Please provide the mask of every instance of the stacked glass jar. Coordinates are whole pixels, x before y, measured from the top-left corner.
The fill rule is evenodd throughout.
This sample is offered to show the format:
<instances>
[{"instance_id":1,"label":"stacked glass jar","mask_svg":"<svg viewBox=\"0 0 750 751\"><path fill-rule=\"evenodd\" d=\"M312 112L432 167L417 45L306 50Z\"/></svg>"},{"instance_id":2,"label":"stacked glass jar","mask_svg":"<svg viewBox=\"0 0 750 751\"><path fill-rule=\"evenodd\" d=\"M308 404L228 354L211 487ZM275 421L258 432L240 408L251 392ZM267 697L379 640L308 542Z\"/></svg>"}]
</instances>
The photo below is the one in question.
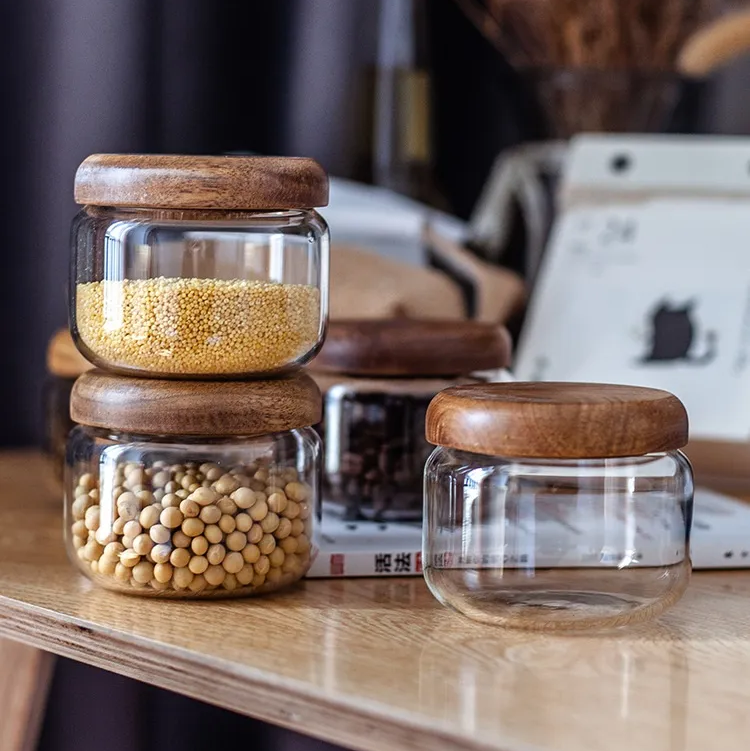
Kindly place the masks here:
<instances>
[{"instance_id":1,"label":"stacked glass jar","mask_svg":"<svg viewBox=\"0 0 750 751\"><path fill-rule=\"evenodd\" d=\"M329 236L325 223L313 208L328 204L328 179L314 160L289 158L96 155L84 160L76 175L75 196L82 208L72 229L71 332L81 354L98 368L79 377L71 394L71 416L77 426L69 437L66 460L65 536L71 559L86 575L107 588L135 594L174 597L220 597L268 592L299 580L309 569L315 550L316 522L319 514L320 440L312 428L321 418L321 395L314 381L299 369L315 356L323 341L327 325Z\"/></svg>"}]
</instances>

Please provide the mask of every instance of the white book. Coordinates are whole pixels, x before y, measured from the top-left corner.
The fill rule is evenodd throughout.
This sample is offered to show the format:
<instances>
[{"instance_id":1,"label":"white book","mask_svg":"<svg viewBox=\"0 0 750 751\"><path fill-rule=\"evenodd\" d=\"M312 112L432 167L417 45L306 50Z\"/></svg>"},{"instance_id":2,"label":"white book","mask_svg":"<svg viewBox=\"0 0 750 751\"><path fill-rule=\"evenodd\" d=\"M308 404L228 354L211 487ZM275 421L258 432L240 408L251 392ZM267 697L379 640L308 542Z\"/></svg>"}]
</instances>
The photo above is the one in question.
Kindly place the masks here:
<instances>
[{"instance_id":1,"label":"white book","mask_svg":"<svg viewBox=\"0 0 750 751\"><path fill-rule=\"evenodd\" d=\"M319 549L307 578L320 578L388 576L413 576L422 574L421 525L410 523L347 522L334 509L326 504L319 539ZM750 568L750 505L725 495L699 487L695 494L691 555L694 569ZM544 528L535 530L536 535L570 537L570 526L563 527L564 520L547 519L544 523ZM648 564L648 549L641 562ZM536 565L543 566L544 562L537 560Z\"/></svg>"},{"instance_id":2,"label":"white book","mask_svg":"<svg viewBox=\"0 0 750 751\"><path fill-rule=\"evenodd\" d=\"M422 528L420 523L383 523L367 521L350 522L343 519L334 506L324 505L323 520L318 538L319 550L307 578L387 576L421 575L421 538Z\"/></svg>"}]
</instances>

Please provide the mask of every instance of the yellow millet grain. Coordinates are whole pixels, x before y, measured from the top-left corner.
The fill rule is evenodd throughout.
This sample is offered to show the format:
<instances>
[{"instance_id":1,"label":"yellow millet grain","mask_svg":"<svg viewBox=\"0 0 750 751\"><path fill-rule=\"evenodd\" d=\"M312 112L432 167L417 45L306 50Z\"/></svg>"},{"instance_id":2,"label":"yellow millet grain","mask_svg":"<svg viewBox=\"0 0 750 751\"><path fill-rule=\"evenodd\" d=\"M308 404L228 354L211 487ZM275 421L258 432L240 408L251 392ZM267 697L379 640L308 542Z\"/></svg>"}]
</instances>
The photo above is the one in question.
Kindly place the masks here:
<instances>
[{"instance_id":1,"label":"yellow millet grain","mask_svg":"<svg viewBox=\"0 0 750 751\"><path fill-rule=\"evenodd\" d=\"M145 280L103 281L77 285L76 313L79 336L92 353L115 366L168 374L239 374L282 369L308 352L317 343L320 321L320 292L314 286L239 280L223 280L188 278L156 278Z\"/></svg>"}]
</instances>

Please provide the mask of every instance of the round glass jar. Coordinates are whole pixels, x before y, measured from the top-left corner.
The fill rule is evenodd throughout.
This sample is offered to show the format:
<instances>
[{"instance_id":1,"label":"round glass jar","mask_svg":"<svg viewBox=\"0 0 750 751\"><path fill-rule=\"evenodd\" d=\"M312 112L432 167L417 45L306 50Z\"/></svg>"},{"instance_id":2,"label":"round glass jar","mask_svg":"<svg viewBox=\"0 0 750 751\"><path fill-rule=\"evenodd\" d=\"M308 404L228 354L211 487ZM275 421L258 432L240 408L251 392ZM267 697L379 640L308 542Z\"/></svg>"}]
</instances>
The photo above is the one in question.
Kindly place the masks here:
<instances>
[{"instance_id":1,"label":"round glass jar","mask_svg":"<svg viewBox=\"0 0 750 751\"><path fill-rule=\"evenodd\" d=\"M77 377L93 367L77 350L68 330L64 329L57 332L50 341L47 350L47 367L48 375L45 385L45 419L46 423L45 438L46 450L52 461L55 480L58 484L62 482L67 438L74 425L70 417L70 398L73 385Z\"/></svg>"},{"instance_id":2,"label":"round glass jar","mask_svg":"<svg viewBox=\"0 0 750 751\"><path fill-rule=\"evenodd\" d=\"M688 441L688 418L682 403L668 392L627 386L547 383L483 384L451 388L438 395L428 408L426 438L437 447L425 466L424 576L431 592L443 603L475 619L496 625L542 630L616 627L653 618L680 599L688 583L691 569L689 547L693 499L692 467L679 449Z\"/></svg>"},{"instance_id":3,"label":"round glass jar","mask_svg":"<svg viewBox=\"0 0 750 751\"><path fill-rule=\"evenodd\" d=\"M298 368L316 355L325 334L328 305L329 236L326 224L314 208L328 203L328 177L312 159L263 157L205 157L162 155L93 155L80 164L75 181L75 199L83 208L72 224L71 323L74 340L84 356L95 365L121 374L173 378L240 378L276 375Z\"/></svg>"},{"instance_id":4,"label":"round glass jar","mask_svg":"<svg viewBox=\"0 0 750 751\"><path fill-rule=\"evenodd\" d=\"M65 539L70 560L89 578L108 589L134 594L175 598L243 596L273 591L299 580L308 571L316 551L316 527L319 511L320 439L311 426L320 420L321 395L313 380L302 373L271 381L227 382L192 382L125 378L93 370L77 380L71 398L71 417L79 424L70 435L66 460Z\"/></svg>"},{"instance_id":5,"label":"round glass jar","mask_svg":"<svg viewBox=\"0 0 750 751\"><path fill-rule=\"evenodd\" d=\"M315 377L324 393L323 423L317 427L324 439L324 460L323 483L325 499L342 508L346 518L397 521L420 521L422 517L422 489L424 464L432 449L424 437L424 422L429 403L438 392L452 385L471 382L471 372L507 367L510 357L510 338L502 326L469 321L424 321L401 319L395 320L339 321L330 324L325 345L314 364Z\"/></svg>"}]
</instances>

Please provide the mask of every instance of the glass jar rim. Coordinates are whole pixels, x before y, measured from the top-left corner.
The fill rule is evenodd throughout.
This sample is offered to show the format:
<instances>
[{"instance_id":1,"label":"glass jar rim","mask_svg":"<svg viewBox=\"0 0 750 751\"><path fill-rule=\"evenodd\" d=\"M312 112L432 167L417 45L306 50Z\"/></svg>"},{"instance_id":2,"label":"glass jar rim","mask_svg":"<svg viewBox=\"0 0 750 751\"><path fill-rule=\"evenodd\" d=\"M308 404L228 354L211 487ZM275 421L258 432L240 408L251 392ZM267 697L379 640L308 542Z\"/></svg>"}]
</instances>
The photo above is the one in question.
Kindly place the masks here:
<instances>
[{"instance_id":1,"label":"glass jar rim","mask_svg":"<svg viewBox=\"0 0 750 751\"><path fill-rule=\"evenodd\" d=\"M222 447L245 442L268 441L272 442L290 435L307 434L318 439L318 434L312 426L306 426L259 434L229 435L220 435L212 436L147 433L135 433L80 424L76 427L91 435L106 438L114 443L125 445L130 444L170 444L174 445Z\"/></svg>"},{"instance_id":2,"label":"glass jar rim","mask_svg":"<svg viewBox=\"0 0 750 751\"><path fill-rule=\"evenodd\" d=\"M138 222L157 222L161 221L188 222L212 221L243 222L248 223L260 220L266 222L270 220L287 221L310 218L320 222L325 222L321 215L313 208L262 209L242 210L212 209L186 209L88 204L81 207L80 214L96 219L105 219Z\"/></svg>"},{"instance_id":3,"label":"glass jar rim","mask_svg":"<svg viewBox=\"0 0 750 751\"><path fill-rule=\"evenodd\" d=\"M437 445L434 451L446 451L455 452L479 463L504 463L532 468L536 467L574 468L616 467L638 464L642 464L672 456L678 456L689 464L688 456L681 449L673 449L626 456L564 458L511 456L506 454L489 454L441 445Z\"/></svg>"}]
</instances>

